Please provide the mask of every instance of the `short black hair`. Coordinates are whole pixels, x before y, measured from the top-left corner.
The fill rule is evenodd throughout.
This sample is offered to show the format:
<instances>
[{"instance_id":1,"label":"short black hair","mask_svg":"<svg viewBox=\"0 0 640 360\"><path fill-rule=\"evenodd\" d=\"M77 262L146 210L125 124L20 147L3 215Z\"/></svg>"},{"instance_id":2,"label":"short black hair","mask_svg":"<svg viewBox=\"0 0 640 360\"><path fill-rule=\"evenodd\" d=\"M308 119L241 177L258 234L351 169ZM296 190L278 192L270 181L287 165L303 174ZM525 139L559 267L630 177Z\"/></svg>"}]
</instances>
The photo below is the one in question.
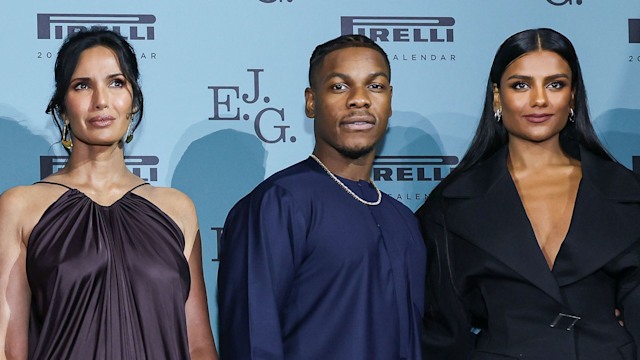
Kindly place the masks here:
<instances>
[{"instance_id":1,"label":"short black hair","mask_svg":"<svg viewBox=\"0 0 640 360\"><path fill-rule=\"evenodd\" d=\"M350 35L343 35L319 45L315 49L311 55L309 69L309 84L312 88L315 84L315 74L321 66L325 57L331 52L347 48L358 47L368 48L379 52L383 57L389 72L389 81L391 76L391 69L387 54L379 45L369 38L363 35L352 34Z\"/></svg>"}]
</instances>

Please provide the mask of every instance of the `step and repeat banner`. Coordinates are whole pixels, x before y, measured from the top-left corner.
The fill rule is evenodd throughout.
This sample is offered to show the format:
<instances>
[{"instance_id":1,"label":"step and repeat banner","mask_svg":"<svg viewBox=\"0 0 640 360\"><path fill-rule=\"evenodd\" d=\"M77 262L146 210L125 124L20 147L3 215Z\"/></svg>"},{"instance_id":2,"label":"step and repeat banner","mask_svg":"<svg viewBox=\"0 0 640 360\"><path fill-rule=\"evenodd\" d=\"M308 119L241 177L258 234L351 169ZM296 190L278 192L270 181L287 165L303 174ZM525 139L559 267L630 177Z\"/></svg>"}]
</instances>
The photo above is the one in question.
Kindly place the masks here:
<instances>
[{"instance_id":1,"label":"step and repeat banner","mask_svg":"<svg viewBox=\"0 0 640 360\"><path fill-rule=\"evenodd\" d=\"M57 130L44 110L53 91L53 69L57 50L68 33L94 26L108 27L127 37L137 51L145 100L145 117L133 142L126 147L126 162L132 171L155 186L173 186L188 194L196 203L203 242L203 261L214 331L217 335L216 279L218 263L218 243L225 218L232 205L269 175L307 157L313 147L313 120L304 116L304 100L309 58L316 45L342 34L357 33L369 36L387 51L392 66L393 116L373 170L373 178L381 189L413 209L417 209L433 187L455 167L473 135L481 110L490 65L498 46L511 34L532 27L552 27L573 41L582 63L593 121L606 146L622 164L640 173L640 0L519 0L451 1L419 0L385 1L221 0L172 2L155 0L94 2L76 1L5 1L0 16L0 72L3 83L0 89L0 191L16 185L33 183L60 169L66 161Z\"/></svg>"}]
</instances>

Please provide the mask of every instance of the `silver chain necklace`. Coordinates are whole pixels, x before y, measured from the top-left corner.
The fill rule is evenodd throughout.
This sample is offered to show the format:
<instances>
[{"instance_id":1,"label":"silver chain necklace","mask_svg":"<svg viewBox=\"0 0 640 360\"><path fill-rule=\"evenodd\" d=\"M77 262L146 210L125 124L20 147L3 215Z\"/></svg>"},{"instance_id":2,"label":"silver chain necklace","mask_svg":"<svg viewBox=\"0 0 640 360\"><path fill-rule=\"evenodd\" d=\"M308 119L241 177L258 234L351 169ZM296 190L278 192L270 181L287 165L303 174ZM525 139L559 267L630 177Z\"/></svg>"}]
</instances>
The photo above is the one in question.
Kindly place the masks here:
<instances>
[{"instance_id":1,"label":"silver chain necklace","mask_svg":"<svg viewBox=\"0 0 640 360\"><path fill-rule=\"evenodd\" d=\"M380 204L382 199L382 194L373 181L370 182L374 188L377 194L378 198L375 202L370 202L365 200L361 198L350 189L333 174L314 154L310 154L310 157L314 159L325 171L332 179L350 195L355 199L361 203L370 206L375 206Z\"/></svg>"}]
</instances>

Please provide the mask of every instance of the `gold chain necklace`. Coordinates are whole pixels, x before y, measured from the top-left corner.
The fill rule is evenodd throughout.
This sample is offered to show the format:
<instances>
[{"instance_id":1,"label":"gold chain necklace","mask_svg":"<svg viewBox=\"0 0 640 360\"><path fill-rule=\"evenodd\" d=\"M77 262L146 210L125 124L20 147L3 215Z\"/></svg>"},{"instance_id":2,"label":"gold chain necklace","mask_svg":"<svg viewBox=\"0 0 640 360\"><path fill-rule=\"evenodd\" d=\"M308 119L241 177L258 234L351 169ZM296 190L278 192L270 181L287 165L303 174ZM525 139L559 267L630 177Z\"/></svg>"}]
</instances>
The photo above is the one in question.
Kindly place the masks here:
<instances>
[{"instance_id":1,"label":"gold chain necklace","mask_svg":"<svg viewBox=\"0 0 640 360\"><path fill-rule=\"evenodd\" d=\"M333 174L314 154L310 154L310 157L314 159L325 171L332 179L350 195L355 199L363 204L370 206L375 206L380 204L382 199L382 194L373 181L370 182L374 188L377 194L378 198L375 202L370 202L365 200L361 198L350 189Z\"/></svg>"}]
</instances>

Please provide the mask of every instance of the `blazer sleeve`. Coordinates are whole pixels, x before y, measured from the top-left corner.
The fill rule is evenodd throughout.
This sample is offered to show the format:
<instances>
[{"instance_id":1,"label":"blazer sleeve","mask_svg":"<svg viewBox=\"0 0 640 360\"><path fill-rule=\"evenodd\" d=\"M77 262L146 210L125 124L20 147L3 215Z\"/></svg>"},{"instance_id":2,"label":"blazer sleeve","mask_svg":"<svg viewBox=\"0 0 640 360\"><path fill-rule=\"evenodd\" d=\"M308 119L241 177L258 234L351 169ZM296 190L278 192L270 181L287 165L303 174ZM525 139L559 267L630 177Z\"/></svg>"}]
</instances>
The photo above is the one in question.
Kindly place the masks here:
<instances>
[{"instance_id":1,"label":"blazer sleeve","mask_svg":"<svg viewBox=\"0 0 640 360\"><path fill-rule=\"evenodd\" d=\"M428 259L427 276L425 295L425 315L423 321L423 335L422 339L424 359L431 360L462 360L468 358L473 347L475 336L471 331L472 326L466 311L453 284L452 269L448 266L452 255L447 249L447 242L451 240L451 234L445 234L443 212L436 202L435 196L431 197L417 213L427 248Z\"/></svg>"},{"instance_id":2,"label":"blazer sleeve","mask_svg":"<svg viewBox=\"0 0 640 360\"><path fill-rule=\"evenodd\" d=\"M219 346L221 359L270 360L284 360L283 336L281 322L285 302L295 274L295 243L300 244L305 235L305 228L303 218L287 191L277 187L273 187L261 193L251 194L236 205L228 215L223 231L221 246L220 265L218 275L218 302L219 310L220 342Z\"/></svg>"},{"instance_id":3,"label":"blazer sleeve","mask_svg":"<svg viewBox=\"0 0 640 360\"><path fill-rule=\"evenodd\" d=\"M640 242L637 242L625 255L622 261L624 270L622 273L623 275L618 281L618 292L617 296L618 302L618 306L621 310L624 322L624 326L634 339L639 360L640 358Z\"/></svg>"}]
</instances>

